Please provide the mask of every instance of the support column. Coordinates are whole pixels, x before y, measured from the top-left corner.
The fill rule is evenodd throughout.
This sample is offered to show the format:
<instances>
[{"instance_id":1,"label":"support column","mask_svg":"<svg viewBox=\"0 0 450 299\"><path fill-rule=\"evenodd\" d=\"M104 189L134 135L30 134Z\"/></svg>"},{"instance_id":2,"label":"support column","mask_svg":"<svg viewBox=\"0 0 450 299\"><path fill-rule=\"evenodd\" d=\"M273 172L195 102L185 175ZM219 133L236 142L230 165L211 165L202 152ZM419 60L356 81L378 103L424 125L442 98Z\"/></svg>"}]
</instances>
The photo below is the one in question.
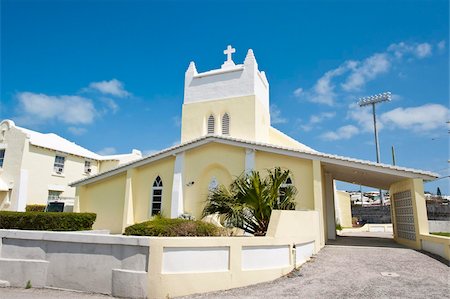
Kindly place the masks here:
<instances>
[{"instance_id":1,"label":"support column","mask_svg":"<svg viewBox=\"0 0 450 299\"><path fill-rule=\"evenodd\" d=\"M257 152L253 149L246 149L245 164L245 173L249 173L255 169L255 152Z\"/></svg>"},{"instance_id":2,"label":"support column","mask_svg":"<svg viewBox=\"0 0 450 299\"><path fill-rule=\"evenodd\" d=\"M183 187L183 182L182 178L184 166L184 152L176 155L174 167L173 183L172 188L171 210L170 217L172 218L176 218L183 214L184 210Z\"/></svg>"},{"instance_id":3,"label":"support column","mask_svg":"<svg viewBox=\"0 0 450 299\"><path fill-rule=\"evenodd\" d=\"M322 182L322 178L321 163L317 160L312 160L313 168L313 182L314 206L314 210L318 211L319 215L319 220L320 242L320 248L325 247L325 235L326 233L324 225L324 212L323 205Z\"/></svg>"},{"instance_id":4,"label":"support column","mask_svg":"<svg viewBox=\"0 0 450 299\"><path fill-rule=\"evenodd\" d=\"M17 196L16 195L17 200L13 207L14 212L15 211L24 212L26 207L27 202L28 182L28 170L24 169L20 169L20 177L18 189Z\"/></svg>"},{"instance_id":5,"label":"support column","mask_svg":"<svg viewBox=\"0 0 450 299\"><path fill-rule=\"evenodd\" d=\"M134 224L134 215L133 194L133 178L135 174L136 170L134 169L130 169L127 171L126 184L125 190L124 207L123 213L122 228L122 233L126 227Z\"/></svg>"},{"instance_id":6,"label":"support column","mask_svg":"<svg viewBox=\"0 0 450 299\"><path fill-rule=\"evenodd\" d=\"M325 173L325 187L326 209L326 216L327 238L335 241L336 237L336 231L335 214L334 191L334 181L332 175L329 173Z\"/></svg>"},{"instance_id":7,"label":"support column","mask_svg":"<svg viewBox=\"0 0 450 299\"><path fill-rule=\"evenodd\" d=\"M407 179L390 185L390 194L391 210L393 217L394 239L399 243L415 249L421 249L421 234L427 235L429 233L428 220L425 199L423 189L423 180L419 179Z\"/></svg>"}]
</instances>

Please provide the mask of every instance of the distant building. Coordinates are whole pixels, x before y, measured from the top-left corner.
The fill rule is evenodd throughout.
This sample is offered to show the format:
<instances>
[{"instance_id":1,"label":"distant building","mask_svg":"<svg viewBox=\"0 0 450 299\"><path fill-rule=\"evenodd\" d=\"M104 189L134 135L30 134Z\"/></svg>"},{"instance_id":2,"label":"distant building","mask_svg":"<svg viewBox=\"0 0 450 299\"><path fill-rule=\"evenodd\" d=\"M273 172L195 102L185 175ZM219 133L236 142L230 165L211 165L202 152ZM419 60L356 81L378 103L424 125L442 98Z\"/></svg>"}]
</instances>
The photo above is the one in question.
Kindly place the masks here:
<instances>
[{"instance_id":1,"label":"distant building","mask_svg":"<svg viewBox=\"0 0 450 299\"><path fill-rule=\"evenodd\" d=\"M75 195L75 188L69 187L68 183L114 168L142 157L141 152L136 150L128 154L105 156L99 155L53 133L41 133L16 126L12 120L5 120L0 123L0 210L24 211L27 204L47 204L48 200L65 200L67 206L73 206L73 199Z\"/></svg>"}]
</instances>

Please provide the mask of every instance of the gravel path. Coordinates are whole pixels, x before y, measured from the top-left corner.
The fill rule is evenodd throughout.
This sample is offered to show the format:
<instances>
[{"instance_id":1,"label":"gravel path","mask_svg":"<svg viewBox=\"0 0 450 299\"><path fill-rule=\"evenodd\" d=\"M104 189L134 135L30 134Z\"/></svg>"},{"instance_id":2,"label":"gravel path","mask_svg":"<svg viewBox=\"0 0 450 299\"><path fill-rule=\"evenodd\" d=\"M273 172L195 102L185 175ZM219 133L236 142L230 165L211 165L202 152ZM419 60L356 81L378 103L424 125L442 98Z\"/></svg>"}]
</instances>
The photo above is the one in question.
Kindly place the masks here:
<instances>
[{"instance_id":1,"label":"gravel path","mask_svg":"<svg viewBox=\"0 0 450 299\"><path fill-rule=\"evenodd\" d=\"M325 246L314 259L303 265L301 269L275 281L232 290L184 297L184 298L309 298L450 298L450 268L443 263L424 254L398 245L392 239L342 237L332 245ZM383 276L380 272L389 272L395 276Z\"/></svg>"}]
</instances>

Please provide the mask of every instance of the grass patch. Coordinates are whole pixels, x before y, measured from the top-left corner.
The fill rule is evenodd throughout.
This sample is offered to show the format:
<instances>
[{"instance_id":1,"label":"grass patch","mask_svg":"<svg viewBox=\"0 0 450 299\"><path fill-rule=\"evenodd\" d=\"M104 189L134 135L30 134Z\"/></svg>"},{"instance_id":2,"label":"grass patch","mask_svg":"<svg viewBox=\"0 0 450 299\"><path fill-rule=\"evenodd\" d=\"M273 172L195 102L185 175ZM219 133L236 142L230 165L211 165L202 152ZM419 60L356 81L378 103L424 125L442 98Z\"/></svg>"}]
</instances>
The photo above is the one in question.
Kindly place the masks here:
<instances>
[{"instance_id":1,"label":"grass patch","mask_svg":"<svg viewBox=\"0 0 450 299\"><path fill-rule=\"evenodd\" d=\"M212 224L200 221L181 219L167 219L159 216L152 220L132 225L125 229L125 235L148 236L164 236L168 237L183 236L217 236L221 235L221 229Z\"/></svg>"},{"instance_id":2,"label":"grass patch","mask_svg":"<svg viewBox=\"0 0 450 299\"><path fill-rule=\"evenodd\" d=\"M433 232L429 234L435 235L447 237L450 237L450 233L448 232Z\"/></svg>"}]
</instances>

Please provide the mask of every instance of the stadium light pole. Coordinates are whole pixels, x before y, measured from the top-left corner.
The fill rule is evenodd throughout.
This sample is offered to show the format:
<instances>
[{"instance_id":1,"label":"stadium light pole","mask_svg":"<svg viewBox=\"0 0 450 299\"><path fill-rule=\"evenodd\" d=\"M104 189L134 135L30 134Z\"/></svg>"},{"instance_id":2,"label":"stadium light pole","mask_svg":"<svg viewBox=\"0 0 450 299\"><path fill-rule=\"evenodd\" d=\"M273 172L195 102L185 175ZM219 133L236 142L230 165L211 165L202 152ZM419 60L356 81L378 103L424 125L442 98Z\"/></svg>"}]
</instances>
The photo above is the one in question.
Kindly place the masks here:
<instances>
[{"instance_id":1,"label":"stadium light pole","mask_svg":"<svg viewBox=\"0 0 450 299\"><path fill-rule=\"evenodd\" d=\"M361 98L360 99L358 103L360 107L362 107L372 105L373 119L374 127L375 141L376 151L376 155L377 163L380 163L380 152L379 148L378 135L376 117L376 112L375 105L382 102L390 101L391 99L391 92L386 92L379 94L375 95ZM384 201L381 188L380 190L379 188L380 201L381 205L384 205Z\"/></svg>"}]
</instances>

